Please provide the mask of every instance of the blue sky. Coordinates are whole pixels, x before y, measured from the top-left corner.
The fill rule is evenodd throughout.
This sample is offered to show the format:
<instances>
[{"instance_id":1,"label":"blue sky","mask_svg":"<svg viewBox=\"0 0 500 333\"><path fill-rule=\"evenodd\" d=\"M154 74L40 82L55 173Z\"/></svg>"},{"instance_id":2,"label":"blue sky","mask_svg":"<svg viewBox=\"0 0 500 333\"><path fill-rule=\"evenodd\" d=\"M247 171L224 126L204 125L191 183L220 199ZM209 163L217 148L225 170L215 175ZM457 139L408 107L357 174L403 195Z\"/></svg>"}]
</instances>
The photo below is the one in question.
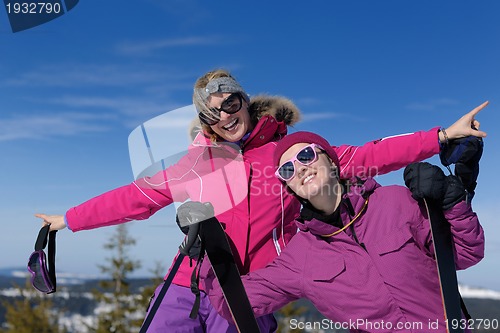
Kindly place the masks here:
<instances>
[{"instance_id":1,"label":"blue sky","mask_svg":"<svg viewBox=\"0 0 500 333\"><path fill-rule=\"evenodd\" d=\"M459 275L460 282L499 290L500 225L497 219L500 214L497 171L499 138L498 134L500 93L500 23L497 16L500 6L497 1L316 1L296 5L278 1L244 3L222 0L215 4L202 1L87 1L81 2L70 12L46 24L22 32L12 33L4 10L0 8L0 149L2 153L0 214L3 228L0 239L3 254L0 267L23 267L30 253L40 224L33 213L62 214L69 208L105 191L131 182L133 177L127 144L128 136L136 126L165 112L191 103L192 84L202 73L215 68L230 69L250 94L264 93L288 96L301 108L305 118L296 128L318 132L335 144L356 144L391 135L450 125L464 113L488 99L491 105L477 116L487 134L477 194L473 204L486 232L486 257L481 263ZM148 221L130 223L130 230L138 242L131 255L144 263L137 275L144 275L159 261L170 263L182 238L173 223L173 208L162 211ZM65 230L58 233L58 270L77 273L98 274L97 264L110 255L102 247L113 232L113 227L76 233ZM398 171L377 179L383 184L402 183L402 172ZM435 157L430 162L439 163Z\"/></svg>"}]
</instances>

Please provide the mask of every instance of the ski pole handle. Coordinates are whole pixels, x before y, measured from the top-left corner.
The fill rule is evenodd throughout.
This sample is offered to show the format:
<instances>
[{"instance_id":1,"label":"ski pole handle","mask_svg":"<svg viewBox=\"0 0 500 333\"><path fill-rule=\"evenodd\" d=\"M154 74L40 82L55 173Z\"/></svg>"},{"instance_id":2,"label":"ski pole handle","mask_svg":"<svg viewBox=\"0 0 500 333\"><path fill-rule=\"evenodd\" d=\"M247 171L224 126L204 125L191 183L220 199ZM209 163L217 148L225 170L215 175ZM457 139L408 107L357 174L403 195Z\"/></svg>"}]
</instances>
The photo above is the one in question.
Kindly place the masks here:
<instances>
[{"instance_id":1,"label":"ski pole handle","mask_svg":"<svg viewBox=\"0 0 500 333\"><path fill-rule=\"evenodd\" d=\"M190 249L196 241L198 237L200 223L196 223L191 225L190 224L188 232L184 240L179 247L179 251L186 256L189 256L189 251Z\"/></svg>"},{"instance_id":2,"label":"ski pole handle","mask_svg":"<svg viewBox=\"0 0 500 333\"><path fill-rule=\"evenodd\" d=\"M183 242L179 247L180 252L185 255L189 256L189 250L197 240L200 226L199 223L210 218L214 217L214 207L209 203L202 203L200 202L190 201L181 205L178 209L176 219L177 223L180 228L187 236Z\"/></svg>"}]
</instances>

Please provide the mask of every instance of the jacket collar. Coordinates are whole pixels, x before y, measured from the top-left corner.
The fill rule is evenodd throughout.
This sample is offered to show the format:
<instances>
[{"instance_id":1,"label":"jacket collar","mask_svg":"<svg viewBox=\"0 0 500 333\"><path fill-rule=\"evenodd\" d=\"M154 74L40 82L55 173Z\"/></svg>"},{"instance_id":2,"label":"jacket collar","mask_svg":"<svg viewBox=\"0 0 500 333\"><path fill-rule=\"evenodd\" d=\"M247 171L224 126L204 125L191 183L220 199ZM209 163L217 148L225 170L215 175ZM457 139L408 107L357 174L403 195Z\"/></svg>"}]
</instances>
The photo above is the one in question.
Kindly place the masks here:
<instances>
[{"instance_id":1,"label":"jacket collar","mask_svg":"<svg viewBox=\"0 0 500 333\"><path fill-rule=\"evenodd\" d=\"M287 131L287 127L283 121L277 121L272 115L266 115L261 117L255 127L246 141L245 140L242 146L242 149L247 150L261 146L272 141L275 141L280 138L286 135Z\"/></svg>"},{"instance_id":2,"label":"jacket collar","mask_svg":"<svg viewBox=\"0 0 500 333\"><path fill-rule=\"evenodd\" d=\"M342 224L345 225L363 209L366 199L374 190L381 186L372 178L367 178L362 184L351 186L349 193L343 195L343 198L339 208L341 217ZM313 217L309 220L297 218L296 223L300 231L309 232L317 236L332 234L340 229L339 226L330 224ZM350 211L348 201L352 204L353 212Z\"/></svg>"}]
</instances>

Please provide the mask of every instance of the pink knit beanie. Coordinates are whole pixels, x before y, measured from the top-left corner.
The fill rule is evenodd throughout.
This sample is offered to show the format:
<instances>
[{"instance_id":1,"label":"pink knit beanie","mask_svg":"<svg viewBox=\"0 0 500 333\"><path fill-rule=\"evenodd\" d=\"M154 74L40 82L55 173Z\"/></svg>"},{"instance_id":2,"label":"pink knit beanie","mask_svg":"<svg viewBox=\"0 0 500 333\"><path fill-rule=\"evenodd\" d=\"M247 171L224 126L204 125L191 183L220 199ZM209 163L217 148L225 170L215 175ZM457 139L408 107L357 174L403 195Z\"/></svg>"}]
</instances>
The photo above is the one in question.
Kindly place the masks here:
<instances>
[{"instance_id":1,"label":"pink knit beanie","mask_svg":"<svg viewBox=\"0 0 500 333\"><path fill-rule=\"evenodd\" d=\"M330 158L337 168L339 168L339 162L338 157L335 151L331 146L326 139L314 133L305 131L299 131L286 136L281 140L278 143L275 150L273 160L275 168L278 168L280 159L284 152L288 150L292 146L298 143L314 143L320 146L326 153Z\"/></svg>"}]
</instances>

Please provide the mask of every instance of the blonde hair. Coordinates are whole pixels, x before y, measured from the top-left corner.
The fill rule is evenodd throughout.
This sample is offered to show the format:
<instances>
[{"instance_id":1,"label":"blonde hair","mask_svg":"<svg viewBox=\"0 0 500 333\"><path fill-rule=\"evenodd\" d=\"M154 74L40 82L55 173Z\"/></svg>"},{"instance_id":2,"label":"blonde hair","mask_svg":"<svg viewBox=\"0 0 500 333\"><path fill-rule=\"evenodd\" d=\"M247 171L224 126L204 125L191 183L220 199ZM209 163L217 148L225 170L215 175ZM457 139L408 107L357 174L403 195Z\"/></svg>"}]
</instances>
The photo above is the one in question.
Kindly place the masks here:
<instances>
[{"instance_id":1,"label":"blonde hair","mask_svg":"<svg viewBox=\"0 0 500 333\"><path fill-rule=\"evenodd\" d=\"M229 71L222 69L217 69L206 73L202 76L197 79L194 85L193 102L194 106L199 112L203 112L204 109L208 111L208 107L205 101L201 100L196 93L196 89L202 89L206 87L211 80L223 77L227 77L231 78L236 81L236 79L231 75ZM213 131L210 125L201 122L201 128L205 134L209 137L211 141L216 141L224 139L217 134Z\"/></svg>"}]
</instances>

